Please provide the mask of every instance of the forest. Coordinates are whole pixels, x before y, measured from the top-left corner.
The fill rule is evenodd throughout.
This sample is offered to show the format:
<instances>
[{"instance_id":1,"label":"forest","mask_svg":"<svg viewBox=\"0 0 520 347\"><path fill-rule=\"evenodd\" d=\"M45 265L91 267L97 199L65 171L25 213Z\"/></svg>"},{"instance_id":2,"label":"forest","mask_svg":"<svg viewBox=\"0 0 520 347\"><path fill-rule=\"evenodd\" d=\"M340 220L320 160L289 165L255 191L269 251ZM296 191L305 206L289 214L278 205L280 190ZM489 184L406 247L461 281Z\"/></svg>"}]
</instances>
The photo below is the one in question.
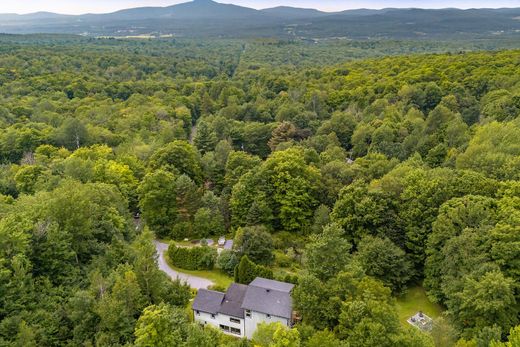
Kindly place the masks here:
<instances>
[{"instance_id":1,"label":"forest","mask_svg":"<svg viewBox=\"0 0 520 347\"><path fill-rule=\"evenodd\" d=\"M329 42L310 45L276 40L117 40L45 35L23 36L0 35L0 346L161 346L214 347L224 346L351 347L361 346L510 347L520 345L520 51L490 43L374 42ZM234 238L236 247L217 256L213 251L170 249L170 257L189 269L218 269L247 285L255 274L296 283L292 300L302 320L292 329L264 325L253 341L236 340L191 322L187 310L195 292L179 280L173 281L158 269L153 239L180 241L223 236ZM429 334L400 322L396 304L409 289L423 287L429 300L443 309Z\"/></svg>"}]
</instances>

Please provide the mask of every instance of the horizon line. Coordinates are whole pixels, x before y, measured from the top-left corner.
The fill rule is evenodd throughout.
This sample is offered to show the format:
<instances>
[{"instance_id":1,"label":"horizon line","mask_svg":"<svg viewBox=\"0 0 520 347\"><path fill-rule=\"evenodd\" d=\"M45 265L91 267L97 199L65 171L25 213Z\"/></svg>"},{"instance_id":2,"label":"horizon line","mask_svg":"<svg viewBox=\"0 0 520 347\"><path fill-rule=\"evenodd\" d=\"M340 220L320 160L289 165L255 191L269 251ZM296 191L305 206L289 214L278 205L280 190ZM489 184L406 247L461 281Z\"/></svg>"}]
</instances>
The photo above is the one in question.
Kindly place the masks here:
<instances>
[{"instance_id":1,"label":"horizon line","mask_svg":"<svg viewBox=\"0 0 520 347\"><path fill-rule=\"evenodd\" d=\"M261 8L251 7L224 2L221 2L213 0L207 0L209 1L227 5L232 5L240 7L254 9L260 11L281 7L308 10L314 10L325 13L333 14L347 11L366 10L374 10L378 11L392 9L409 9L432 10L439 10L452 9L465 11L466 10L480 10L487 9L492 10L520 8L520 7L509 7L505 6L499 7L423 7L413 7L407 6L401 7L397 6L385 7L370 7L348 8L337 10L325 10L317 8L307 7L300 7L285 5L282 4L278 6ZM187 0L187 1L165 6L147 6L125 7L111 11L98 12L68 13L55 12L47 10L37 10L29 12L0 12L0 15L17 15L21 16L26 15L30 15L42 13L46 13L67 16L97 15L114 13L125 10L145 8L166 8L182 4L198 1L201 0Z\"/></svg>"}]
</instances>

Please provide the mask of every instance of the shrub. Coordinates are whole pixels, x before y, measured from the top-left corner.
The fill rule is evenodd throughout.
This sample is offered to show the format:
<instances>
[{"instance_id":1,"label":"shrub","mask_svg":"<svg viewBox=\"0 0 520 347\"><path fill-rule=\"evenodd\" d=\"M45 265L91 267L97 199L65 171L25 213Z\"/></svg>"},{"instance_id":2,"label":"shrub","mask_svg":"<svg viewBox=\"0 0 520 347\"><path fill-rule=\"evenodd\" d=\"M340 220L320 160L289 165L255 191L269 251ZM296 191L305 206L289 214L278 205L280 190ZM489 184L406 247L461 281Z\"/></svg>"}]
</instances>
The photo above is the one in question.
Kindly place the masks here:
<instances>
[{"instance_id":1,"label":"shrub","mask_svg":"<svg viewBox=\"0 0 520 347\"><path fill-rule=\"evenodd\" d=\"M269 279L273 279L274 278L272 270L260 265L258 265L251 261L247 256L243 256L240 261L240 263L236 266L234 274L234 278L235 282L243 284L248 284L253 281L257 277L261 277Z\"/></svg>"},{"instance_id":2,"label":"shrub","mask_svg":"<svg viewBox=\"0 0 520 347\"><path fill-rule=\"evenodd\" d=\"M277 252L275 255L275 262L278 266L283 268L287 268L291 266L292 262L291 258L285 254L280 252Z\"/></svg>"},{"instance_id":3,"label":"shrub","mask_svg":"<svg viewBox=\"0 0 520 347\"><path fill-rule=\"evenodd\" d=\"M213 270L217 256L217 252L216 250L206 246L188 248L182 247L178 247L174 245L170 245L168 252L168 255L173 265L186 270Z\"/></svg>"},{"instance_id":4,"label":"shrub","mask_svg":"<svg viewBox=\"0 0 520 347\"><path fill-rule=\"evenodd\" d=\"M231 276L233 276L235 267L238 265L239 260L235 252L228 250L223 250L220 254L217 261L217 265L222 271Z\"/></svg>"}]
</instances>

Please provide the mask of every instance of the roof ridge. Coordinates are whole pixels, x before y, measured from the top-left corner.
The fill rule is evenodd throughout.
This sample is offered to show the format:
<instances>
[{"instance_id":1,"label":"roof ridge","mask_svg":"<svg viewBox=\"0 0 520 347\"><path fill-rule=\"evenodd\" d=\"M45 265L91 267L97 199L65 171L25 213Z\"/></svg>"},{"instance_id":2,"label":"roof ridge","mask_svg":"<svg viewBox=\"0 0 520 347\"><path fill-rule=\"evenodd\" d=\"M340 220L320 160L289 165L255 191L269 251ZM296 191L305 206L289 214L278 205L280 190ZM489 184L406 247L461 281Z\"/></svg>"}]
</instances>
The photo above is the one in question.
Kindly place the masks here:
<instances>
[{"instance_id":1,"label":"roof ridge","mask_svg":"<svg viewBox=\"0 0 520 347\"><path fill-rule=\"evenodd\" d=\"M223 292L218 291L214 290L207 289L203 288L200 288L198 291L198 292L203 291L216 293L225 295L225 293Z\"/></svg>"},{"instance_id":2,"label":"roof ridge","mask_svg":"<svg viewBox=\"0 0 520 347\"><path fill-rule=\"evenodd\" d=\"M286 293L288 292L277 289L266 287L255 285L250 285L247 287L253 287L267 290L268 291L275 291L281 293Z\"/></svg>"}]
</instances>

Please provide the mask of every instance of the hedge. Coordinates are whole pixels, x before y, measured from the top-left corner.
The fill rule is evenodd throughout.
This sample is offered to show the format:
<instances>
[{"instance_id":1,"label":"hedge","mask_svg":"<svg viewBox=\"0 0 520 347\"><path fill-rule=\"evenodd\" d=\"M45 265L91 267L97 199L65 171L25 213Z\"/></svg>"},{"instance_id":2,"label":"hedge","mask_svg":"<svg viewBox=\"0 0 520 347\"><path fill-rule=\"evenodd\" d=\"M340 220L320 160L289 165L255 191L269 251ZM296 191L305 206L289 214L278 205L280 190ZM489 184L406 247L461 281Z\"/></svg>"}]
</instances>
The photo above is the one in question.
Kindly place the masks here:
<instances>
[{"instance_id":1,"label":"hedge","mask_svg":"<svg viewBox=\"0 0 520 347\"><path fill-rule=\"evenodd\" d=\"M213 270L217 256L217 251L214 249L206 246L186 248L187 247L178 247L172 244L168 250L168 255L173 266L188 270Z\"/></svg>"}]
</instances>

